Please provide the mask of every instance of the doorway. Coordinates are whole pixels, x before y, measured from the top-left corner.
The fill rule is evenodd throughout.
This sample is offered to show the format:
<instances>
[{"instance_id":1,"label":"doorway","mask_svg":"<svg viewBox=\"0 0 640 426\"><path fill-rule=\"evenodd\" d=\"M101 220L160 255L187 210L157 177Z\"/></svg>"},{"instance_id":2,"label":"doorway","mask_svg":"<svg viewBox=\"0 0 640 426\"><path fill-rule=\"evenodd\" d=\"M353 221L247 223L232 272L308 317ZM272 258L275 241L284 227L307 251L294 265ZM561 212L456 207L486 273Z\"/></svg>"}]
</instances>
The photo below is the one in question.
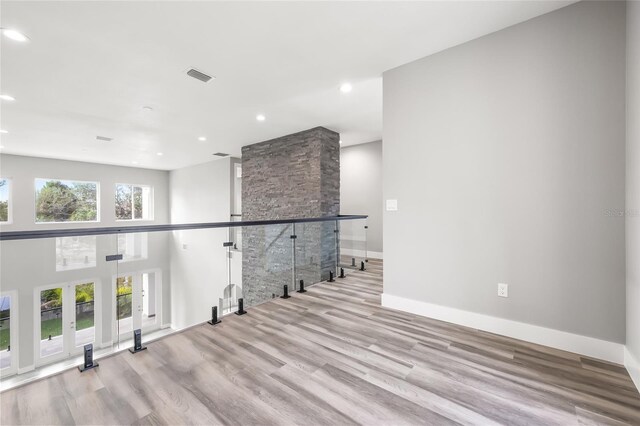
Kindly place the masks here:
<instances>
[{"instance_id":1,"label":"doorway","mask_svg":"<svg viewBox=\"0 0 640 426\"><path fill-rule=\"evenodd\" d=\"M160 328L161 286L161 275L159 271L146 271L121 274L115 279L114 286L114 333L118 346L122 343L133 339L133 330L142 329L143 335L156 330Z\"/></svg>"},{"instance_id":2,"label":"doorway","mask_svg":"<svg viewBox=\"0 0 640 426\"><path fill-rule=\"evenodd\" d=\"M35 323L36 357L38 365L62 359L82 353L84 345L91 343L95 345L99 340L100 328L99 324L100 320L99 312L100 302L98 280L83 280L85 281L36 288L35 301L35 311L36 319Z\"/></svg>"}]
</instances>

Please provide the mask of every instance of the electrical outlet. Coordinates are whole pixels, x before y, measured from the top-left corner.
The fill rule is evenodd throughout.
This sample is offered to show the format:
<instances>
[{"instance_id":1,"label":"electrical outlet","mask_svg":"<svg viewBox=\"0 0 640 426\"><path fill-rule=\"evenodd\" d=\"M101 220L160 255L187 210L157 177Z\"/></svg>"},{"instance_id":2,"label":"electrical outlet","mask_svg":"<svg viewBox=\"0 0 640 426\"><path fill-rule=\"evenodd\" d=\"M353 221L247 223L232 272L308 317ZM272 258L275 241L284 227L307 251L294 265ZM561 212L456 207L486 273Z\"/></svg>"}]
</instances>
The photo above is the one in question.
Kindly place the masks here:
<instances>
[{"instance_id":1,"label":"electrical outlet","mask_svg":"<svg viewBox=\"0 0 640 426\"><path fill-rule=\"evenodd\" d=\"M502 283L498 283L498 296L507 298L508 296L508 284Z\"/></svg>"}]
</instances>

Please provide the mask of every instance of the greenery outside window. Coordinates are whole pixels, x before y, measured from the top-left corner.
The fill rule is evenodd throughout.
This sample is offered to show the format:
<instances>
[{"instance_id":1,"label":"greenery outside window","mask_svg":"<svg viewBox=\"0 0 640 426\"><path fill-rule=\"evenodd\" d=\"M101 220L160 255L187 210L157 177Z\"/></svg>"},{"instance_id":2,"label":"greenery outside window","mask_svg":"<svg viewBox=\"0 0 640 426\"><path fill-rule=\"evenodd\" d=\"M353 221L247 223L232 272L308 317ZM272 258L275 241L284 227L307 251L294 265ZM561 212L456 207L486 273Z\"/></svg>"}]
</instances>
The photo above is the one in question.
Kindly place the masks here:
<instances>
[{"instance_id":1,"label":"greenery outside window","mask_svg":"<svg viewBox=\"0 0 640 426\"><path fill-rule=\"evenodd\" d=\"M36 223L92 222L99 222L99 207L98 203L99 183L95 182L90 182L36 178L35 183L35 191Z\"/></svg>"},{"instance_id":2,"label":"greenery outside window","mask_svg":"<svg viewBox=\"0 0 640 426\"><path fill-rule=\"evenodd\" d=\"M116 184L115 197L115 206L116 220L153 220L153 190L151 186L128 184Z\"/></svg>"},{"instance_id":3,"label":"greenery outside window","mask_svg":"<svg viewBox=\"0 0 640 426\"><path fill-rule=\"evenodd\" d=\"M3 178L0 181L0 223L5 224L11 223L11 212L11 180Z\"/></svg>"}]
</instances>

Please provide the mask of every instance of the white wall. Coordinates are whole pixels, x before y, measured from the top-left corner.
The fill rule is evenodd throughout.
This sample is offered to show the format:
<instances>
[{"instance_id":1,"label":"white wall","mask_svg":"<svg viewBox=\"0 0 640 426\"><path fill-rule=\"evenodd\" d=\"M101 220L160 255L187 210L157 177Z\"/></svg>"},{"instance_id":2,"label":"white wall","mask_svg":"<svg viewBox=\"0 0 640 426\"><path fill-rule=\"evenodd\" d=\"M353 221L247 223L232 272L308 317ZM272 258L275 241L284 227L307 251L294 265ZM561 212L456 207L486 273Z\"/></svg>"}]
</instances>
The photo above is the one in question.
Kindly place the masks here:
<instances>
[{"instance_id":1,"label":"white wall","mask_svg":"<svg viewBox=\"0 0 640 426\"><path fill-rule=\"evenodd\" d=\"M367 223L369 228L367 234L367 250L381 254L383 245L382 216L383 199L382 194L382 141L376 141L342 148L340 152L341 172L340 192L341 214L365 214L369 216Z\"/></svg>"},{"instance_id":2,"label":"white wall","mask_svg":"<svg viewBox=\"0 0 640 426\"><path fill-rule=\"evenodd\" d=\"M182 328L209 320L212 306L217 306L227 284L226 250L222 245L229 237L227 228L174 231L171 243L172 320L174 328ZM231 158L225 158L207 163L176 170L170 172L171 202L171 217L173 223L226 222L230 220L231 208Z\"/></svg>"},{"instance_id":3,"label":"white wall","mask_svg":"<svg viewBox=\"0 0 640 426\"><path fill-rule=\"evenodd\" d=\"M384 134L383 159L384 199L398 199L398 212L384 212L385 294L423 303L425 310L440 306L449 307L453 317L462 311L496 317L597 339L619 362L625 337L625 218L617 214L625 205L625 25L624 2L581 2L384 73ZM497 283L509 283L509 298L497 298Z\"/></svg>"},{"instance_id":4,"label":"white wall","mask_svg":"<svg viewBox=\"0 0 640 426\"><path fill-rule=\"evenodd\" d=\"M2 178L10 178L12 182L12 194L13 224L0 226L2 231L15 231L91 227L124 226L169 223L169 172L87 163L8 155L0 155L0 174ZM102 295L100 320L105 326L97 347L108 345L113 339L111 331L113 300L108 296L112 294L112 281L115 275L130 271L159 270L163 273L163 308L160 314L163 323L170 323L170 302L168 264L168 235L161 233L148 234L148 252L147 259L123 263L105 261L105 255L118 253L116 235L98 236L96 241L97 261L96 267L56 272L56 239L6 241L2 243L0 286L1 291L17 290L19 299L19 367L23 370L33 366L35 358L34 301L35 289L42 286L92 280L97 283L96 292ZM52 178L100 182L100 223L35 224L35 178ZM154 189L154 221L115 222L115 183L131 183L151 185Z\"/></svg>"},{"instance_id":5,"label":"white wall","mask_svg":"<svg viewBox=\"0 0 640 426\"><path fill-rule=\"evenodd\" d=\"M626 339L627 357L625 363L636 385L640 390L640 119L640 1L629 1L627 5L627 103L626 202L626 238L627 282L626 293L627 299L626 322L627 330Z\"/></svg>"}]
</instances>

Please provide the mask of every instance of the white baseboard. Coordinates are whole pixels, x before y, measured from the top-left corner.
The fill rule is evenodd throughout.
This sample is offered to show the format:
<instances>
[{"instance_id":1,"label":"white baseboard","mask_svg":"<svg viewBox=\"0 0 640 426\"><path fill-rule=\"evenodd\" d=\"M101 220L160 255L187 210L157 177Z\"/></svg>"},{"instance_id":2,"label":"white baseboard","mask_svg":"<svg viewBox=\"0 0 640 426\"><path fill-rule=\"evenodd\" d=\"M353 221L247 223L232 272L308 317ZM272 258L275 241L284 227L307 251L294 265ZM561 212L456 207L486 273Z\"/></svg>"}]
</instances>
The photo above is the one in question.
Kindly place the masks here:
<instances>
[{"instance_id":1,"label":"white baseboard","mask_svg":"<svg viewBox=\"0 0 640 426\"><path fill-rule=\"evenodd\" d=\"M25 366L27 367L18 368L17 371L18 374L23 374L35 370L35 365L31 364L33 365Z\"/></svg>"},{"instance_id":2,"label":"white baseboard","mask_svg":"<svg viewBox=\"0 0 640 426\"><path fill-rule=\"evenodd\" d=\"M634 357L626 346L624 349L624 365L626 368L638 391L640 391L640 361Z\"/></svg>"},{"instance_id":3,"label":"white baseboard","mask_svg":"<svg viewBox=\"0 0 640 426\"><path fill-rule=\"evenodd\" d=\"M347 256L365 257L365 251L356 249L348 249L340 248L340 254ZM368 259L383 259L383 252L366 251L366 254Z\"/></svg>"},{"instance_id":4,"label":"white baseboard","mask_svg":"<svg viewBox=\"0 0 640 426\"><path fill-rule=\"evenodd\" d=\"M384 293L382 297L382 306L388 308L399 310L497 334L522 340L620 364L624 364L624 345L590 337L506 319L409 299Z\"/></svg>"}]
</instances>

